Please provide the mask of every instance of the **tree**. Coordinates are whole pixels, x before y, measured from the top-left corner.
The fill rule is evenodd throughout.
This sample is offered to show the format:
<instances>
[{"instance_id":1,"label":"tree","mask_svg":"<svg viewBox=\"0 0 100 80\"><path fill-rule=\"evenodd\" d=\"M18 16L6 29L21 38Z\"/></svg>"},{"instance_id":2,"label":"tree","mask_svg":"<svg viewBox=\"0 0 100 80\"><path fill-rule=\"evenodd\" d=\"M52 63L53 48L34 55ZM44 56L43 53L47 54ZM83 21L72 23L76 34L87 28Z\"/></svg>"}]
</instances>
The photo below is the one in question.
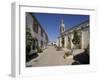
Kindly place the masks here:
<instances>
[{"instance_id":1,"label":"tree","mask_svg":"<svg viewBox=\"0 0 100 80\"><path fill-rule=\"evenodd\" d=\"M64 48L64 38L62 38L62 45Z\"/></svg>"},{"instance_id":2,"label":"tree","mask_svg":"<svg viewBox=\"0 0 100 80\"><path fill-rule=\"evenodd\" d=\"M73 33L74 33L74 35L72 41L75 46L78 46L80 43L80 36L79 36L77 31L75 29Z\"/></svg>"},{"instance_id":3,"label":"tree","mask_svg":"<svg viewBox=\"0 0 100 80\"><path fill-rule=\"evenodd\" d=\"M31 33L31 29L27 27L26 28L26 55L28 55L31 49L31 47L33 40Z\"/></svg>"}]
</instances>

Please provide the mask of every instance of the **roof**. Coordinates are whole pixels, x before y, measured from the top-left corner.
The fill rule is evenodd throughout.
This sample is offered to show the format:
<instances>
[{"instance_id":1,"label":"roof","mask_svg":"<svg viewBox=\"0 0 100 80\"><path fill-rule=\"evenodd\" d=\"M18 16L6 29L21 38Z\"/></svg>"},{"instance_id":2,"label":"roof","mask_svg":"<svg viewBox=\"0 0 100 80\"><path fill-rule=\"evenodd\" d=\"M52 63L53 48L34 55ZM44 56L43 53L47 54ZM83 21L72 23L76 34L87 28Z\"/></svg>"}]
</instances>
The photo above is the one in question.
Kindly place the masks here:
<instances>
[{"instance_id":1,"label":"roof","mask_svg":"<svg viewBox=\"0 0 100 80\"><path fill-rule=\"evenodd\" d=\"M79 27L83 27L80 25L86 24L84 23L89 23L89 19L87 20L85 20L85 21L78 24L69 29L65 30L64 33L77 28Z\"/></svg>"},{"instance_id":2,"label":"roof","mask_svg":"<svg viewBox=\"0 0 100 80\"><path fill-rule=\"evenodd\" d=\"M46 35L46 36L48 40L48 36L44 29L42 27L40 23L34 15L30 12L29 15L30 13L32 17L36 20L43 31Z\"/></svg>"},{"instance_id":3,"label":"roof","mask_svg":"<svg viewBox=\"0 0 100 80\"><path fill-rule=\"evenodd\" d=\"M75 29L83 26L80 26L86 23L89 23L89 19L87 20L86 20L76 25L69 29L65 30L62 34L62 35L58 36L59 37L63 35L65 34L65 33Z\"/></svg>"}]
</instances>

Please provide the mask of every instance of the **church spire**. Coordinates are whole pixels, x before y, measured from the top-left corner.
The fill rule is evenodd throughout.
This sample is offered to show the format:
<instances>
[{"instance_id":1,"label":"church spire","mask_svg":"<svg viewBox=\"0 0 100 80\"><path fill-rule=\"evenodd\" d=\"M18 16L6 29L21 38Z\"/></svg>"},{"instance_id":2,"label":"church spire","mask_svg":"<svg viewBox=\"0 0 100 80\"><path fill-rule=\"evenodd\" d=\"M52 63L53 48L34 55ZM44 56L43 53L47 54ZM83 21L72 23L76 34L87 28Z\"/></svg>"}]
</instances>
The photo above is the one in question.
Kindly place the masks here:
<instances>
[{"instance_id":1,"label":"church spire","mask_svg":"<svg viewBox=\"0 0 100 80\"><path fill-rule=\"evenodd\" d=\"M60 34L62 34L65 30L65 26L64 22L63 17L62 17L60 25Z\"/></svg>"},{"instance_id":2,"label":"church spire","mask_svg":"<svg viewBox=\"0 0 100 80\"><path fill-rule=\"evenodd\" d=\"M64 24L63 18L62 16L61 23L62 24Z\"/></svg>"}]
</instances>

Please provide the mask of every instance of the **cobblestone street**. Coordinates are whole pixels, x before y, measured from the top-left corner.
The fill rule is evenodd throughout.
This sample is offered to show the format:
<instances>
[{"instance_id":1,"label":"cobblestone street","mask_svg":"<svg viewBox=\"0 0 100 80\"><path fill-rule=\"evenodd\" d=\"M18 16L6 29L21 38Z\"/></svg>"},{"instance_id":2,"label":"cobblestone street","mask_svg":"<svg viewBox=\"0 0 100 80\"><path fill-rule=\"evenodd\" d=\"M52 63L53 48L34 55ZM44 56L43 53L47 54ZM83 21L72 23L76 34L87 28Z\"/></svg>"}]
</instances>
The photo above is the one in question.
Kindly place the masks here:
<instances>
[{"instance_id":1,"label":"cobblestone street","mask_svg":"<svg viewBox=\"0 0 100 80\"><path fill-rule=\"evenodd\" d=\"M27 63L27 65L30 65L34 67L35 66L53 66L66 65L72 64L73 60L74 61L72 57L70 58L63 59L65 58L63 58L64 54L64 51L56 51L56 48L53 46L47 46L49 47L45 50L44 51L43 53L38 53L41 55L36 59L34 59Z\"/></svg>"}]
</instances>

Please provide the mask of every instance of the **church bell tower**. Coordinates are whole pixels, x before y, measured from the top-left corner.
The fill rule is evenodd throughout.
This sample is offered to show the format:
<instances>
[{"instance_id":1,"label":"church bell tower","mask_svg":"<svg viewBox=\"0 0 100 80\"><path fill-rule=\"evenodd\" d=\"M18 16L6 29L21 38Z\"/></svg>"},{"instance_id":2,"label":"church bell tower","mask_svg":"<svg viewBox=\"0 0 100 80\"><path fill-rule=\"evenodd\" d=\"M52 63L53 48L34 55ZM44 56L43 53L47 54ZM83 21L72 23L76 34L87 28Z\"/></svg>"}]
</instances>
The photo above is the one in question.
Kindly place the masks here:
<instances>
[{"instance_id":1,"label":"church bell tower","mask_svg":"<svg viewBox=\"0 0 100 80\"><path fill-rule=\"evenodd\" d=\"M65 30L65 25L63 20L63 16L60 24L60 34L62 34Z\"/></svg>"}]
</instances>

